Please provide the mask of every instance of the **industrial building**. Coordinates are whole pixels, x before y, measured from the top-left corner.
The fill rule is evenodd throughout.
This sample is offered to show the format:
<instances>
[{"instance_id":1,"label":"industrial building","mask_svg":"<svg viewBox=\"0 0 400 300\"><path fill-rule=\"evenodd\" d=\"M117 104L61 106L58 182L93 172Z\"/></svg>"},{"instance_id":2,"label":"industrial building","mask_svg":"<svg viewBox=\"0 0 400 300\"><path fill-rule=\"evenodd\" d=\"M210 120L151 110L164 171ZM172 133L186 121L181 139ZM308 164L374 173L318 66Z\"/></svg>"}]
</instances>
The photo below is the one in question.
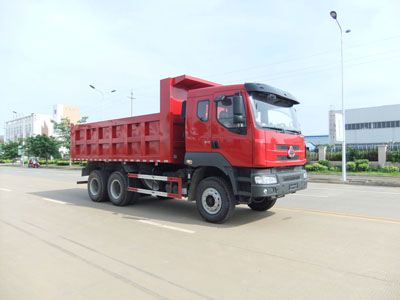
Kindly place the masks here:
<instances>
[{"instance_id":1,"label":"industrial building","mask_svg":"<svg viewBox=\"0 0 400 300\"><path fill-rule=\"evenodd\" d=\"M345 111L346 124L345 127L346 143L350 145L364 145L365 147L378 145L379 144L386 144L391 145L400 143L400 104L388 105L372 107L349 109ZM337 115L342 111L332 110L329 113L329 136L330 144L340 144L336 137L339 127Z\"/></svg>"}]
</instances>

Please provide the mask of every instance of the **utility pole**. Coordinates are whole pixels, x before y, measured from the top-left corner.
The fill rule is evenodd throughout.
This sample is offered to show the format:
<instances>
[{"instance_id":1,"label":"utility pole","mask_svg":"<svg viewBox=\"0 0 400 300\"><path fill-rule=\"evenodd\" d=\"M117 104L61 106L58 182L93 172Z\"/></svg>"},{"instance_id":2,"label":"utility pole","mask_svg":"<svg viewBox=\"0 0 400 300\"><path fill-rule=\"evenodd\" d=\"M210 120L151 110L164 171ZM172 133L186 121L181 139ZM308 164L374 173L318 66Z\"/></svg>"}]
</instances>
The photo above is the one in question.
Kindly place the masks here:
<instances>
[{"instance_id":1,"label":"utility pole","mask_svg":"<svg viewBox=\"0 0 400 300\"><path fill-rule=\"evenodd\" d=\"M133 89L131 89L130 96L126 97L129 99L130 99L131 103L131 114L129 115L133 116L133 100L137 98L134 98L133 95Z\"/></svg>"}]
</instances>

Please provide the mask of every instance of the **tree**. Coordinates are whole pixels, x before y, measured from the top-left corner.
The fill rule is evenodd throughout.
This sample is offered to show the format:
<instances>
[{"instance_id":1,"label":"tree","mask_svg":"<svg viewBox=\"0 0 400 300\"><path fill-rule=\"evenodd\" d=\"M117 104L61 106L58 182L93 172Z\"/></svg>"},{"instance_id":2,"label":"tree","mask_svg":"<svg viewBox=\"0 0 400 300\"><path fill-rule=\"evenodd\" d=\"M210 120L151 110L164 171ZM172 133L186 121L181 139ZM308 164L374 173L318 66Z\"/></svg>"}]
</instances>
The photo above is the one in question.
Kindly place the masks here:
<instances>
[{"instance_id":1,"label":"tree","mask_svg":"<svg viewBox=\"0 0 400 300\"><path fill-rule=\"evenodd\" d=\"M50 156L58 156L59 154L58 149L59 145L57 141L54 137L49 137L45 135L38 135L34 137L30 137L26 139L26 150L29 155L31 155L36 156L40 158L44 158L46 161L46 165Z\"/></svg>"},{"instance_id":2,"label":"tree","mask_svg":"<svg viewBox=\"0 0 400 300\"><path fill-rule=\"evenodd\" d=\"M86 123L89 117L88 116L84 116L82 117L81 118L81 119L76 122L79 124L81 124Z\"/></svg>"},{"instance_id":3,"label":"tree","mask_svg":"<svg viewBox=\"0 0 400 300\"><path fill-rule=\"evenodd\" d=\"M2 155L1 155L3 159L13 159L17 157L18 155L18 149L19 143L17 142L7 142L9 143L5 143L2 148Z\"/></svg>"},{"instance_id":4,"label":"tree","mask_svg":"<svg viewBox=\"0 0 400 300\"><path fill-rule=\"evenodd\" d=\"M62 118L60 122L55 122L53 121L54 126L54 130L56 137L59 142L60 146L62 146L68 149L70 149L70 131L73 124L72 124L68 118Z\"/></svg>"}]
</instances>

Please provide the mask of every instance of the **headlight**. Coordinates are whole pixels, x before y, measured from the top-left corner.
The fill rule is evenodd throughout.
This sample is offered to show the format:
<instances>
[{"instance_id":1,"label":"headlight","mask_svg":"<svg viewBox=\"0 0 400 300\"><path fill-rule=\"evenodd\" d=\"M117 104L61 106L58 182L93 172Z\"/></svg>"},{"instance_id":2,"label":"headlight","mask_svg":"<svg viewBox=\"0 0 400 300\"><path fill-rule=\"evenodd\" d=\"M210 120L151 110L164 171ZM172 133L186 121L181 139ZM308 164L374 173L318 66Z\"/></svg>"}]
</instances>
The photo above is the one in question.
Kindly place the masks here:
<instances>
[{"instance_id":1,"label":"headlight","mask_svg":"<svg viewBox=\"0 0 400 300\"><path fill-rule=\"evenodd\" d=\"M276 176L259 175L254 177L254 180L256 184L275 184L277 183L277 179Z\"/></svg>"},{"instance_id":2,"label":"headlight","mask_svg":"<svg viewBox=\"0 0 400 300\"><path fill-rule=\"evenodd\" d=\"M307 172L304 172L303 174L303 178L306 179L308 178L308 176Z\"/></svg>"}]
</instances>

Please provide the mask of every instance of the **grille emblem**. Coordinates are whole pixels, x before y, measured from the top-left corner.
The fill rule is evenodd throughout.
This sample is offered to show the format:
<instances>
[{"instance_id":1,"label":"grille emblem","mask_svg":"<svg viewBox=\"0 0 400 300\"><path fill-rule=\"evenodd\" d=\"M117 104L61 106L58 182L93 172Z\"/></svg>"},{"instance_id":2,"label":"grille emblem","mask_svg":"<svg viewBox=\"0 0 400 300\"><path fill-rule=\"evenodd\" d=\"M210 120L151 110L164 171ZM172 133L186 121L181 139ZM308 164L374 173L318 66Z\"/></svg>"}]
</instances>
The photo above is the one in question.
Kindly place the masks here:
<instances>
[{"instance_id":1,"label":"grille emblem","mask_svg":"<svg viewBox=\"0 0 400 300\"><path fill-rule=\"evenodd\" d=\"M289 158L293 158L295 156L295 152L293 146L290 146L287 153L288 153L288 156Z\"/></svg>"}]
</instances>

